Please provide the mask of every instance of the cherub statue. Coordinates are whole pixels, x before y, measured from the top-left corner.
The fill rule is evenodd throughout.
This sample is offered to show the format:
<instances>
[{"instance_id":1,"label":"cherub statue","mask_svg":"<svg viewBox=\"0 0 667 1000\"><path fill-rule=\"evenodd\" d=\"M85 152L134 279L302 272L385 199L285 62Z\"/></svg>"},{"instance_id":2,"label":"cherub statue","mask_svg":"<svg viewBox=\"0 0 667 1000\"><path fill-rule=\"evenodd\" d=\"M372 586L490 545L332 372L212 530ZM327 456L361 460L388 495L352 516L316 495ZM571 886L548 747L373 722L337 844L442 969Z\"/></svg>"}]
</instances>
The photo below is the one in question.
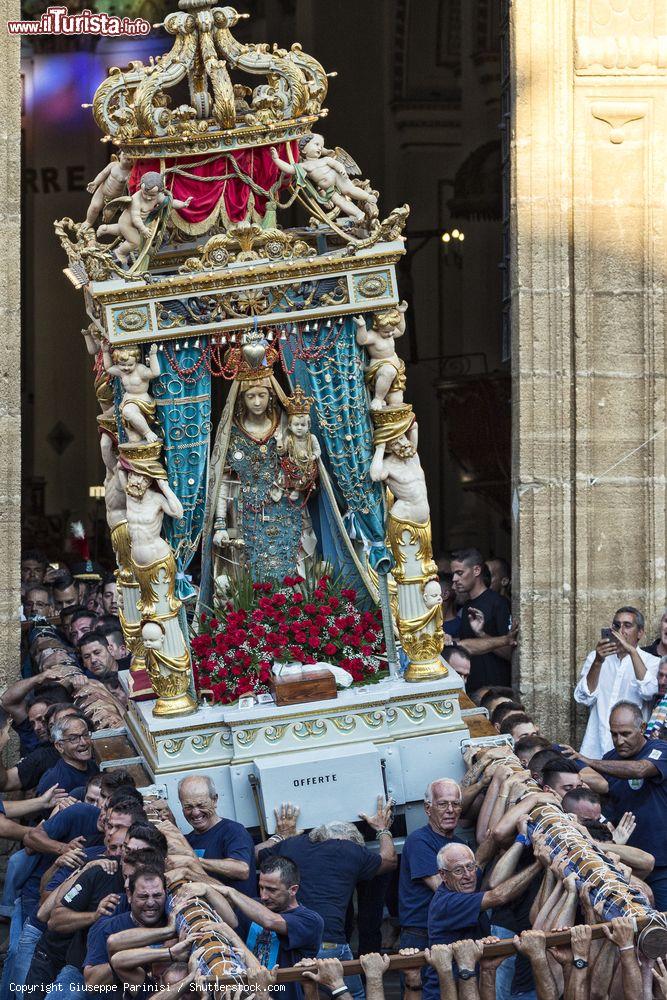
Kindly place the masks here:
<instances>
[{"instance_id":1,"label":"cherub statue","mask_svg":"<svg viewBox=\"0 0 667 1000\"><path fill-rule=\"evenodd\" d=\"M405 314L408 307L407 302L402 301L399 306L373 314L372 329L368 330L363 316L355 317L357 331L356 342L367 349L371 362L365 370L365 380L373 396L370 405L371 410L383 409L388 405L403 404L403 394L406 387L405 364L397 355L395 349L395 340L403 335L406 329Z\"/></svg>"},{"instance_id":2,"label":"cherub statue","mask_svg":"<svg viewBox=\"0 0 667 1000\"><path fill-rule=\"evenodd\" d=\"M143 247L144 242L150 240L157 229L157 225L151 230L147 225L157 220L158 224L164 219L171 207L178 209L188 207L192 199L192 195L184 201L175 200L165 188L164 175L150 171L142 176L138 190L128 199L122 199L129 202L116 224L104 224L97 229L97 237L111 235L115 237L122 236L124 241L115 249L115 254L121 264L126 264L131 252L138 251Z\"/></svg>"},{"instance_id":3,"label":"cherub statue","mask_svg":"<svg viewBox=\"0 0 667 1000\"><path fill-rule=\"evenodd\" d=\"M299 499L299 494L304 494L303 504L315 488L318 476L317 462L321 455L320 443L311 431L309 411L313 400L305 395L301 387L297 386L293 396L287 399L285 404L288 416L287 426L278 439L277 448L281 471L281 486L293 501Z\"/></svg>"},{"instance_id":4,"label":"cherub statue","mask_svg":"<svg viewBox=\"0 0 667 1000\"><path fill-rule=\"evenodd\" d=\"M104 368L109 375L120 378L125 391L120 406L122 423L126 430L128 441L133 442L142 441L153 442L158 440L158 436L148 425L156 422L156 403L148 391L150 382L161 374L157 358L157 345L153 344L150 349L148 366L141 363L141 353L140 348L132 346L117 348L110 354L106 343L103 350Z\"/></svg>"},{"instance_id":5,"label":"cherub statue","mask_svg":"<svg viewBox=\"0 0 667 1000\"><path fill-rule=\"evenodd\" d=\"M133 162L127 154L121 151L118 159L114 156L110 162L87 186L86 190L93 195L86 216L86 222L88 226L93 227L101 212L105 222L108 221L107 205L112 201L121 196L125 190L131 171Z\"/></svg>"},{"instance_id":6,"label":"cherub statue","mask_svg":"<svg viewBox=\"0 0 667 1000\"><path fill-rule=\"evenodd\" d=\"M303 136L298 142L300 163L292 164L281 159L275 147L270 148L272 160L284 174L295 177L297 186L301 186L321 204L328 208L334 206L357 223L363 223L368 216L377 216L377 195L352 182L350 175L360 175L360 169L353 159L342 149L325 150L323 137L317 134ZM361 202L366 208L365 212L354 202Z\"/></svg>"}]
</instances>

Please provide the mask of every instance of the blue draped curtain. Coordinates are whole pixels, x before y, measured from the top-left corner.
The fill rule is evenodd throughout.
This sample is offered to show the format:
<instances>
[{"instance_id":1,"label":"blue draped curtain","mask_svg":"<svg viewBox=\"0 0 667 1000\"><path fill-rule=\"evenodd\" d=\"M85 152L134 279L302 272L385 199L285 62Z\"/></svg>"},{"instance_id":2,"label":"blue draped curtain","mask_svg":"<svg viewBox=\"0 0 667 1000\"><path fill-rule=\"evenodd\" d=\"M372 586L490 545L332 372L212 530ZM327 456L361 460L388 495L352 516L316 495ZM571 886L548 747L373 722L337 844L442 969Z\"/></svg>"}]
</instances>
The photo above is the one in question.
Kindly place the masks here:
<instances>
[{"instance_id":1,"label":"blue draped curtain","mask_svg":"<svg viewBox=\"0 0 667 1000\"><path fill-rule=\"evenodd\" d=\"M204 363L188 377L187 371L197 364L207 343L207 338L200 338L201 349L168 345L169 355L186 374L182 376L172 370L166 351L159 351L158 357L162 375L151 383L151 391L157 402L158 417L164 441L163 459L168 475L169 484L183 504L184 516L180 521L165 517L164 533L173 550L177 566L176 594L183 601L197 593L185 576L187 570L199 544L204 521L209 445L211 426L211 376Z\"/></svg>"},{"instance_id":2,"label":"blue draped curtain","mask_svg":"<svg viewBox=\"0 0 667 1000\"><path fill-rule=\"evenodd\" d=\"M315 399L313 429L321 443L323 463L330 477L336 498L348 535L353 542L362 544L372 569L385 574L391 567L391 557L385 545L385 520L382 485L371 481L368 472L373 455L373 435L364 376L365 354L356 342L356 327L353 317L344 317L329 327L324 323L310 325L310 331L301 330L304 345L316 355L319 347L322 356L308 360L293 359L289 340L284 343L284 354L290 368L294 367L293 381ZM322 488L318 493L313 518L324 558L331 562L346 579L354 579L362 586L353 560L343 543L326 493Z\"/></svg>"}]
</instances>

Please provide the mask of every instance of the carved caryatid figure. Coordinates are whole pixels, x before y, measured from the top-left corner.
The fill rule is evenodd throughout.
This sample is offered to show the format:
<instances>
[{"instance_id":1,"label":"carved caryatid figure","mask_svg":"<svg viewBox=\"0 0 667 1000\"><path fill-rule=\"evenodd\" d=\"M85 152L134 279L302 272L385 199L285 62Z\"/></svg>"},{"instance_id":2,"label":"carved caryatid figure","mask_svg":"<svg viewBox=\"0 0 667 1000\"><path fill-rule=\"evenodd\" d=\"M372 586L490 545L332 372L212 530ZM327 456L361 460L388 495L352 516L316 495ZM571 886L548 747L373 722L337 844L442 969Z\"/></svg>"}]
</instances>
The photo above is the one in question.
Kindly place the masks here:
<instances>
[{"instance_id":1,"label":"carved caryatid figure","mask_svg":"<svg viewBox=\"0 0 667 1000\"><path fill-rule=\"evenodd\" d=\"M387 519L387 539L395 561L393 572L398 594L398 629L402 645L411 662L405 676L408 681L430 680L445 676L448 672L440 657L444 641L440 592L433 577L436 567L432 557L430 515L425 478L417 451L418 429L410 405L404 404L373 411L375 453L370 470L371 479L384 483L394 497Z\"/></svg>"},{"instance_id":2,"label":"carved caryatid figure","mask_svg":"<svg viewBox=\"0 0 667 1000\"><path fill-rule=\"evenodd\" d=\"M302 187L321 204L330 208L336 207L357 224L377 215L377 196L350 179L349 172L360 174L359 167L343 149L325 150L323 137L318 134L303 136L299 141L300 162L289 163L281 159L275 147L270 148L272 159L282 172L295 178L296 185ZM365 211L356 203L361 202Z\"/></svg>"},{"instance_id":3,"label":"carved caryatid figure","mask_svg":"<svg viewBox=\"0 0 667 1000\"><path fill-rule=\"evenodd\" d=\"M371 410L381 409L388 405L398 405L403 403L406 384L405 364L395 351L395 340L404 335L406 327L405 315L408 305L404 300L399 306L372 314L372 329L368 329L363 315L355 318L357 329L356 341L359 345L366 348L371 362L365 370L365 380L372 394L370 406Z\"/></svg>"},{"instance_id":4,"label":"carved caryatid figure","mask_svg":"<svg viewBox=\"0 0 667 1000\"><path fill-rule=\"evenodd\" d=\"M179 521L183 516L183 505L167 483L167 474L159 460L160 443L121 444L118 476L126 494L127 525L131 546L132 568L139 587L139 598L136 602L136 610L142 620L136 629L136 639L144 656L154 690L159 697L152 712L156 715L187 714L195 710L196 705L190 693L193 689L188 648L178 618L181 603L175 593L176 563L170 546L161 534L165 514ZM147 647L146 639L153 644Z\"/></svg>"},{"instance_id":5,"label":"carved caryatid figure","mask_svg":"<svg viewBox=\"0 0 667 1000\"><path fill-rule=\"evenodd\" d=\"M116 348L111 355L105 345L103 356L105 370L109 375L119 377L125 390L120 406L122 422L130 442L144 441L150 443L158 440L158 435L149 427L156 422L156 402L149 394L150 382L161 374L157 356L157 344L150 347L148 366L141 362L141 350L137 347Z\"/></svg>"}]
</instances>

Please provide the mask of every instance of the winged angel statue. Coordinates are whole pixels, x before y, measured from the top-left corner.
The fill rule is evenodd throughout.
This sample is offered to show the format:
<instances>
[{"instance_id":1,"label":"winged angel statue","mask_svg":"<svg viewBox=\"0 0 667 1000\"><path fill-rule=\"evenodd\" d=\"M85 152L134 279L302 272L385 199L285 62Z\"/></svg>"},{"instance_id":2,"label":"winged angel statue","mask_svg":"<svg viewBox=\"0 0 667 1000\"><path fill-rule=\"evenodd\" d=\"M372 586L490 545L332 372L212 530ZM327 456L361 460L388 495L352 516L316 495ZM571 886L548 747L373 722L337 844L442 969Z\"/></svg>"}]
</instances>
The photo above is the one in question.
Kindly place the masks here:
<instances>
[{"instance_id":1,"label":"winged angel statue","mask_svg":"<svg viewBox=\"0 0 667 1000\"><path fill-rule=\"evenodd\" d=\"M273 162L287 175L295 177L297 187L301 187L327 209L337 208L357 225L377 217L377 193L351 180L351 176L359 176L362 172L352 157L340 147L330 150L324 148L324 137L318 134L309 134L299 140L300 161L292 164L281 159L276 149L270 149ZM358 202L364 206L363 211Z\"/></svg>"}]
</instances>

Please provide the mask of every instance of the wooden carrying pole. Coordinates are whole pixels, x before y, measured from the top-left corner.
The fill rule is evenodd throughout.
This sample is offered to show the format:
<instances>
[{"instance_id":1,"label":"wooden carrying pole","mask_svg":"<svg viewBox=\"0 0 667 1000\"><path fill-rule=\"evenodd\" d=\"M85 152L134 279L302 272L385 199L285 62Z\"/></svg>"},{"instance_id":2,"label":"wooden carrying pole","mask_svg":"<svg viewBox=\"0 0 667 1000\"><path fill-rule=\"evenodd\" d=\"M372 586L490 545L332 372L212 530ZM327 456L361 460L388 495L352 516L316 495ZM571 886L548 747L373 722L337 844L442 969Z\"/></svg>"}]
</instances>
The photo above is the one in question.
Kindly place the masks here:
<instances>
[{"instance_id":1,"label":"wooden carrying pole","mask_svg":"<svg viewBox=\"0 0 667 1000\"><path fill-rule=\"evenodd\" d=\"M421 951L415 954L407 956L391 955L389 971L395 971L419 968L426 964L425 953ZM505 939L484 946L484 958L494 958L503 955L508 956L516 952L511 939ZM570 930L559 930L545 932L547 947L570 944ZM303 969L292 967L277 970L277 984L302 980ZM346 960L341 963L346 977L363 973L360 960ZM206 977L205 982L216 982L220 985L232 985L235 981L229 977L222 978ZM603 924L592 925L592 939L604 938ZM636 920L638 932L649 922L649 917L641 917Z\"/></svg>"}]
</instances>

